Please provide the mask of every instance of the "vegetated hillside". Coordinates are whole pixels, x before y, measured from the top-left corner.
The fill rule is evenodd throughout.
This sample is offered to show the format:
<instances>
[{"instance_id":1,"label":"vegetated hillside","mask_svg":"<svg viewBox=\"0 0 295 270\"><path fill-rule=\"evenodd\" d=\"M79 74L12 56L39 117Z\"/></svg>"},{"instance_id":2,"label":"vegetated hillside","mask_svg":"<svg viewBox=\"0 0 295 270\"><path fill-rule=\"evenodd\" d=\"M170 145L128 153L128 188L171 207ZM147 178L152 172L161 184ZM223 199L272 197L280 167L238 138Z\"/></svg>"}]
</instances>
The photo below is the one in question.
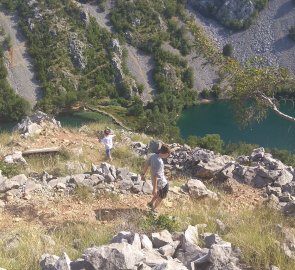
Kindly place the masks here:
<instances>
[{"instance_id":1,"label":"vegetated hillside","mask_svg":"<svg viewBox=\"0 0 295 270\"><path fill-rule=\"evenodd\" d=\"M36 107L55 114L70 107L89 105L111 113L134 129L158 135L174 140L179 139L179 132L176 126L176 122L184 107L198 102L199 97L213 99L229 96L229 91L239 84L234 80L242 78L238 73L244 73L243 69L230 55L225 57L212 44L194 18L188 13L186 2L182 0L146 1L83 1L65 0L37 1L3 0L2 4L7 11L18 14L20 20L19 24L27 40L27 48L34 61L35 71L43 89L44 98L37 103ZM256 82L251 76L243 76L250 82ZM150 96L156 91L155 97Z\"/></svg>"},{"instance_id":2,"label":"vegetated hillside","mask_svg":"<svg viewBox=\"0 0 295 270\"><path fill-rule=\"evenodd\" d=\"M194 103L198 97L195 81L199 75L193 73L206 61L208 51L205 52L205 40L204 36L196 37L189 28L195 27L186 15L185 6L185 1L167 0L162 3L155 1L113 1L108 15L114 31L103 27L99 16L91 17L85 8L85 3L96 4L97 8L104 9L105 1L98 4L92 1L83 1L84 5L69 0L59 1L28 1L6 0L2 3L6 9L19 14L21 28L27 39L28 51L35 61L35 69L44 93L44 98L37 103L37 107L45 111L57 113L61 109L69 107L77 102L95 105L108 105L108 110L128 120L133 127L141 129L147 132L177 136L174 128L175 122L183 107ZM144 107L139 97L145 93L145 84L141 82L140 73L147 73L148 81L152 81L157 93L153 101ZM145 69L141 72L135 72L136 67L129 68L135 62L128 59L128 52L135 53L135 56L146 55L151 59L152 70ZM200 64L191 67L185 56L192 52L195 59L200 58ZM217 71L213 70L214 79L200 80L210 88L218 81ZM163 45L168 43L176 49L177 53L173 53ZM129 44L124 51L124 42ZM143 56L139 62L146 62ZM204 45L197 47L195 42ZM161 118L161 124L157 121Z\"/></svg>"}]
</instances>

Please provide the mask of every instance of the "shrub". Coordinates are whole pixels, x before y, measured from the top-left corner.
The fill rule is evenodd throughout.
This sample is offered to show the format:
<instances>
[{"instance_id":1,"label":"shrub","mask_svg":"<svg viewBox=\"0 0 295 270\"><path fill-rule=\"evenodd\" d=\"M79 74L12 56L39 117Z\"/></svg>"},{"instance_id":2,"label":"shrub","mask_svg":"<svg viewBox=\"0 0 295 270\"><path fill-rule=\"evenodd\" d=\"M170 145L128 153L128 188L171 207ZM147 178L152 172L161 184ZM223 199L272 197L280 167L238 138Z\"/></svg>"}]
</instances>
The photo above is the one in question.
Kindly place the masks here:
<instances>
[{"instance_id":1,"label":"shrub","mask_svg":"<svg viewBox=\"0 0 295 270\"><path fill-rule=\"evenodd\" d=\"M7 164L2 161L0 161L0 171L2 171L2 174L8 177L8 178L12 177L21 173L21 167L20 165L12 164Z\"/></svg>"},{"instance_id":2,"label":"shrub","mask_svg":"<svg viewBox=\"0 0 295 270\"><path fill-rule=\"evenodd\" d=\"M224 143L219 134L208 134L203 137L191 136L189 136L186 141L186 142L189 146L193 147L197 147L197 146L202 148L211 150L217 153L221 153L223 149Z\"/></svg>"},{"instance_id":3,"label":"shrub","mask_svg":"<svg viewBox=\"0 0 295 270\"><path fill-rule=\"evenodd\" d=\"M205 99L211 98L210 97L210 91L207 89L203 89L201 93L200 94L201 97Z\"/></svg>"},{"instance_id":4,"label":"shrub","mask_svg":"<svg viewBox=\"0 0 295 270\"><path fill-rule=\"evenodd\" d=\"M233 47L232 45L228 43L229 44L226 44L223 48L223 55L228 57L232 57L233 53Z\"/></svg>"},{"instance_id":5,"label":"shrub","mask_svg":"<svg viewBox=\"0 0 295 270\"><path fill-rule=\"evenodd\" d=\"M293 26L289 29L289 37L293 40L295 41L295 25Z\"/></svg>"},{"instance_id":6,"label":"shrub","mask_svg":"<svg viewBox=\"0 0 295 270\"><path fill-rule=\"evenodd\" d=\"M222 139L221 139L219 134L207 134L202 138L200 139L199 144L200 147L211 150L217 153L221 153L223 148L224 143Z\"/></svg>"},{"instance_id":7,"label":"shrub","mask_svg":"<svg viewBox=\"0 0 295 270\"><path fill-rule=\"evenodd\" d=\"M291 166L295 166L295 155L288 151L289 150L284 150L273 148L275 149L266 150L268 151L272 154L274 158L278 159L284 163L285 164Z\"/></svg>"},{"instance_id":8,"label":"shrub","mask_svg":"<svg viewBox=\"0 0 295 270\"><path fill-rule=\"evenodd\" d=\"M170 232L174 232L180 229L180 225L175 218L176 217L165 215L167 214L162 214L157 217L153 211L149 212L145 220L143 221L142 226L145 232L154 232L167 229Z\"/></svg>"},{"instance_id":9,"label":"shrub","mask_svg":"<svg viewBox=\"0 0 295 270\"><path fill-rule=\"evenodd\" d=\"M255 144L249 144L242 142L238 143L231 143L227 144L224 148L224 154L236 156L246 155L250 155L252 153L253 149L258 148L259 146Z\"/></svg>"}]
</instances>

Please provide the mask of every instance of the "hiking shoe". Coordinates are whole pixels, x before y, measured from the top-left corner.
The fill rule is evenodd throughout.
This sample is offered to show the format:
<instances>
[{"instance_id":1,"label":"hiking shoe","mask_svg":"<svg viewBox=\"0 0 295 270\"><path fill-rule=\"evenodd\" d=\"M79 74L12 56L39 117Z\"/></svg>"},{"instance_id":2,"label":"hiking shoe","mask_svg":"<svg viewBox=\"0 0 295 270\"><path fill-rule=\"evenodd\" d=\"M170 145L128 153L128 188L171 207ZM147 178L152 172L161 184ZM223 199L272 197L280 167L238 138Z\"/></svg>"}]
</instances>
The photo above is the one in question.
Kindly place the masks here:
<instances>
[{"instance_id":1,"label":"hiking shoe","mask_svg":"<svg viewBox=\"0 0 295 270\"><path fill-rule=\"evenodd\" d=\"M153 209L153 206L151 202L148 202L147 205L150 209Z\"/></svg>"}]
</instances>

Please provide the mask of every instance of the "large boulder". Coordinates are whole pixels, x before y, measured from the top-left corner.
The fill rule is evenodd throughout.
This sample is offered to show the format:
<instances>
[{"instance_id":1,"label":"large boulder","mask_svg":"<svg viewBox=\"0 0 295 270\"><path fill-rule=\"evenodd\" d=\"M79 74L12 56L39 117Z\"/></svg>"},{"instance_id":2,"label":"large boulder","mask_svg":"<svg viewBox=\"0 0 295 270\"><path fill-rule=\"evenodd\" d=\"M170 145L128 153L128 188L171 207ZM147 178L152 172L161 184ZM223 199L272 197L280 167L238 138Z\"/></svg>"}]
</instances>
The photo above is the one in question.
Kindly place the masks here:
<instances>
[{"instance_id":1,"label":"large boulder","mask_svg":"<svg viewBox=\"0 0 295 270\"><path fill-rule=\"evenodd\" d=\"M120 243L113 243L109 245L98 247L94 247L86 249L83 256L85 261L89 263L93 268L93 270L99 270L103 269L110 270L121 270L134 269L135 265L142 261L144 257L143 253L135 247L125 242Z\"/></svg>"},{"instance_id":2,"label":"large boulder","mask_svg":"<svg viewBox=\"0 0 295 270\"><path fill-rule=\"evenodd\" d=\"M19 164L26 165L27 163L25 159L23 158L22 153L21 151L16 151L11 154L5 156L4 158L4 162L8 164Z\"/></svg>"},{"instance_id":3,"label":"large boulder","mask_svg":"<svg viewBox=\"0 0 295 270\"><path fill-rule=\"evenodd\" d=\"M218 198L217 194L207 189L207 188L202 181L195 179L191 179L187 182L187 186L188 188L190 196L196 199L207 197L212 199L217 200Z\"/></svg>"},{"instance_id":4,"label":"large boulder","mask_svg":"<svg viewBox=\"0 0 295 270\"><path fill-rule=\"evenodd\" d=\"M232 161L233 159L234 158L224 155L215 155L213 151L208 150L200 148L195 148L192 152L192 161L196 164L194 169L195 169L197 177L203 179L210 179L212 178L225 167L225 165Z\"/></svg>"},{"instance_id":5,"label":"large boulder","mask_svg":"<svg viewBox=\"0 0 295 270\"><path fill-rule=\"evenodd\" d=\"M28 116L21 120L21 122L17 124L14 130L17 131L21 134L26 137L33 136L39 134L45 129L57 129L61 127L61 125L59 121L55 120L55 118L48 115L40 111L36 111L32 116Z\"/></svg>"}]
</instances>

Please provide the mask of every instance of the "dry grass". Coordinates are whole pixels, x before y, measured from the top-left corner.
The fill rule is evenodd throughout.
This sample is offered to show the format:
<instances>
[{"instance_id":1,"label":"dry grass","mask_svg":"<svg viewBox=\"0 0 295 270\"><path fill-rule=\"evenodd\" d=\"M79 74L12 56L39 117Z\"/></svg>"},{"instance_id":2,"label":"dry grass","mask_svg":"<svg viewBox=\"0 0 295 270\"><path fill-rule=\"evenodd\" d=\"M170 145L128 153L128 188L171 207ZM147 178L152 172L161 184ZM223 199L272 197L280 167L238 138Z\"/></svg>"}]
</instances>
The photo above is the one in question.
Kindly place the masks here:
<instances>
[{"instance_id":1,"label":"dry grass","mask_svg":"<svg viewBox=\"0 0 295 270\"><path fill-rule=\"evenodd\" d=\"M285 270L293 270L295 263L286 257L278 244L282 240L279 235L275 233L275 224L282 224L287 227L292 225L284 216L272 209L264 207L258 207L252 210L241 210L234 213L226 211L218 202L212 201L192 201L180 204L178 207L167 214L174 214L182 224L183 229L189 224L195 225L198 224L208 224L204 231L220 234L224 240L231 242L232 244L241 248L244 261L256 269L269 269L269 265L275 265ZM216 223L216 219L222 220L228 228L225 232L219 231Z\"/></svg>"},{"instance_id":2,"label":"dry grass","mask_svg":"<svg viewBox=\"0 0 295 270\"><path fill-rule=\"evenodd\" d=\"M43 253L48 253L60 255L65 252L69 255L71 259L75 259L79 258L85 249L93 245L100 245L108 243L112 235L113 231L112 227L106 225L102 225L98 223L68 223L61 224L53 228L47 229L38 225L26 224L18 224L14 229L9 232L9 235L17 237L18 240L15 245L9 245L3 236L0 241L0 265L6 269L21 270L40 270L39 261ZM49 240L44 239L44 235L49 235L55 243L51 244ZM2 235L8 235L5 231Z\"/></svg>"}]
</instances>

